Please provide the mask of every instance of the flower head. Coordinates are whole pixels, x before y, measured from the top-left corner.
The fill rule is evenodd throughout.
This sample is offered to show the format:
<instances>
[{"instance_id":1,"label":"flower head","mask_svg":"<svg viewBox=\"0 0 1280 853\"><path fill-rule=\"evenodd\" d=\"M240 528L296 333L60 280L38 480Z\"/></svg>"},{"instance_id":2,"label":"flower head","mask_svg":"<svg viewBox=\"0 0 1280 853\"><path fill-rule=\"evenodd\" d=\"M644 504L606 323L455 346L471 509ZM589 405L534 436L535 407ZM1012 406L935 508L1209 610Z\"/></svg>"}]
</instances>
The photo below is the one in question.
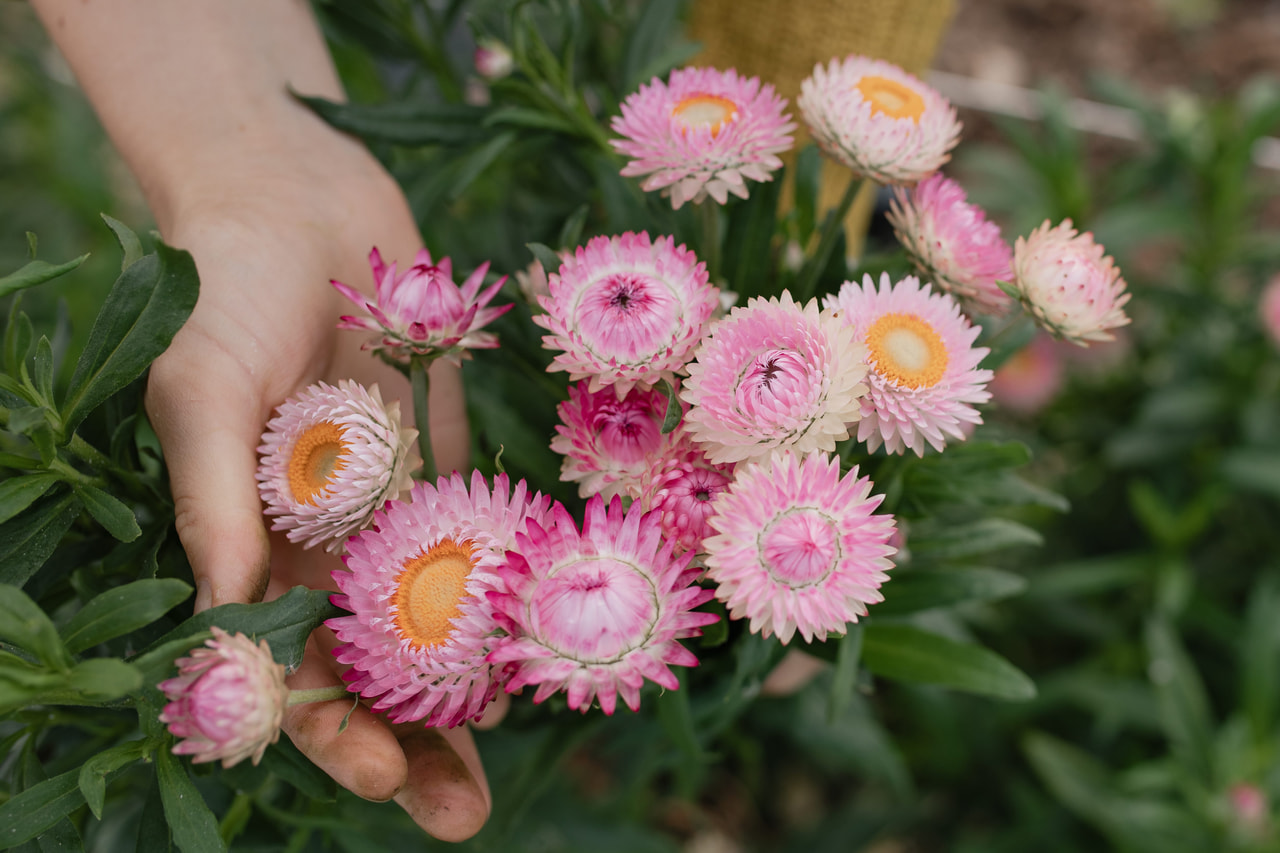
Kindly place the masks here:
<instances>
[{"instance_id":1,"label":"flower head","mask_svg":"<svg viewBox=\"0 0 1280 853\"><path fill-rule=\"evenodd\" d=\"M509 591L488 595L510 633L489 656L494 663L511 663L515 671L505 688L510 691L536 683L535 703L564 688L570 707L585 712L596 699L606 714L614 713L619 695L631 710L638 709L642 684L646 678L672 691L680 686L669 665L694 666L697 658L676 641L701 634L701 627L717 620L716 615L692 610L711 598L711 592L692 584L700 572L688 566L691 555L674 558L671 544L663 544L658 517L635 506L624 512L619 496L607 506L598 494L588 501L581 533L563 506L554 505L552 524L530 523L526 533L521 533L502 573Z\"/></svg>"},{"instance_id":2,"label":"flower head","mask_svg":"<svg viewBox=\"0 0 1280 853\"><path fill-rule=\"evenodd\" d=\"M1130 323L1122 308L1131 298L1111 256L1104 256L1104 248L1095 242L1091 233L1077 234L1069 219L1052 228L1047 220L1026 238L1017 238L1014 251L1014 285L1023 303L1039 324L1053 335L1081 346L1087 346L1089 341L1105 341L1114 339L1110 329Z\"/></svg>"},{"instance_id":3,"label":"flower head","mask_svg":"<svg viewBox=\"0 0 1280 853\"><path fill-rule=\"evenodd\" d=\"M663 536L675 544L678 551L701 552L703 540L713 532L708 523L716 508L716 499L728 487L733 475L733 465L712 463L682 428L673 434L677 438L669 451L653 458L649 469L642 481L641 503L645 509L657 513L661 519Z\"/></svg>"},{"instance_id":4,"label":"flower head","mask_svg":"<svg viewBox=\"0 0 1280 853\"><path fill-rule=\"evenodd\" d=\"M568 400L558 405L557 410L562 422L551 442L551 449L563 455L561 480L579 482L579 495L585 498L597 493L610 497L616 494L633 497L638 495L651 459L670 445L670 439L661 432L667 401L666 396L658 390L633 389L620 400L612 389L591 392L586 381L570 386Z\"/></svg>"},{"instance_id":5,"label":"flower head","mask_svg":"<svg viewBox=\"0 0 1280 853\"><path fill-rule=\"evenodd\" d=\"M701 445L711 461L719 463L766 459L777 449L793 448L801 453L817 450L832 451L836 441L848 438L847 425L859 419L859 396L866 392L863 350L855 341L851 330L828 312L820 313L815 299L801 308L785 290L780 299L753 298L714 325L696 353L680 396L692 407L684 419L692 438Z\"/></svg>"},{"instance_id":6,"label":"flower head","mask_svg":"<svg viewBox=\"0 0 1280 853\"><path fill-rule=\"evenodd\" d=\"M944 294L934 294L911 275L893 285L885 272L878 288L868 274L861 285L847 281L835 297L828 297L827 308L837 310L867 351L869 393L863 398L857 438L874 451L883 443L889 453L903 453L908 448L922 456L926 442L941 451L949 437L964 440L966 425L982 423L974 404L986 402L991 395L984 389L993 373L977 367L989 350L972 346L981 328L971 325L952 298Z\"/></svg>"},{"instance_id":7,"label":"flower head","mask_svg":"<svg viewBox=\"0 0 1280 853\"><path fill-rule=\"evenodd\" d=\"M783 162L776 155L791 148L795 126L784 111L787 102L757 78L742 78L733 70L722 72L712 68L689 68L672 70L667 84L656 78L626 98L611 128L623 138L611 141L615 149L633 159L622 169L622 176L647 176L640 186L646 191L661 190L678 210L686 201L701 202L709 195L723 205L730 193L745 199L749 195L745 180L768 181Z\"/></svg>"},{"instance_id":8,"label":"flower head","mask_svg":"<svg viewBox=\"0 0 1280 853\"><path fill-rule=\"evenodd\" d=\"M256 765L269 745L277 741L289 693L285 680L285 667L275 662L265 639L256 644L242 633L232 635L213 625L213 637L177 661L179 675L157 685L170 701L158 717L180 741L172 750L177 754L192 755L195 763L221 760L224 767L230 767L248 758Z\"/></svg>"},{"instance_id":9,"label":"flower head","mask_svg":"<svg viewBox=\"0 0 1280 853\"><path fill-rule=\"evenodd\" d=\"M812 75L802 82L798 106L813 138L824 152L859 175L884 184L913 183L938 170L949 158L949 151L957 144L961 127L954 109L938 92L899 67L883 61L851 54L843 60L833 59L828 66L816 65Z\"/></svg>"},{"instance_id":10,"label":"flower head","mask_svg":"<svg viewBox=\"0 0 1280 853\"><path fill-rule=\"evenodd\" d=\"M469 349L497 347L496 335L480 330L514 306L486 307L505 281L505 276L484 290L480 289L489 266L487 262L476 269L460 288L453 283L451 259L445 257L436 265L426 249L419 250L412 266L401 275L397 275L396 263L385 266L378 250L373 248L370 258L376 289L375 301L369 300L353 288L335 280L331 285L369 315L364 317L342 316L338 328L371 331L377 335L364 345L365 349L377 351L395 361L406 362L413 356L445 357L457 365Z\"/></svg>"},{"instance_id":11,"label":"flower head","mask_svg":"<svg viewBox=\"0 0 1280 853\"><path fill-rule=\"evenodd\" d=\"M988 387L997 405L1019 414L1032 415L1048 405L1062 388L1065 373L1063 355L1059 349L1062 345L1046 334L1039 333L1030 343L1007 360L996 371Z\"/></svg>"},{"instance_id":12,"label":"flower head","mask_svg":"<svg viewBox=\"0 0 1280 853\"><path fill-rule=\"evenodd\" d=\"M965 193L959 184L937 173L925 179L910 190L896 186L888 218L907 253L924 278L960 301L968 310L1000 317L1008 312L1011 300L996 283L1012 279L1012 252L994 222L987 221L981 208L967 203Z\"/></svg>"},{"instance_id":13,"label":"flower head","mask_svg":"<svg viewBox=\"0 0 1280 853\"><path fill-rule=\"evenodd\" d=\"M269 421L258 451L262 457L256 476L267 516L274 516L273 529L286 531L290 541L301 542L308 548L324 543L326 550L338 551L347 537L365 526L379 507L408 484L410 466L405 464L417 430L401 427L398 401L384 405L376 385L369 389L345 379L336 388L320 381L278 407L276 417Z\"/></svg>"},{"instance_id":14,"label":"flower head","mask_svg":"<svg viewBox=\"0 0 1280 853\"><path fill-rule=\"evenodd\" d=\"M581 247L549 279L549 296L540 298L546 313L533 316L533 321L552 333L542 338L546 349L561 350L548 370L568 370L572 379L589 379L591 391L611 384L620 398L633 386L650 387L660 379L671 381L690 355L717 304L718 289L709 284L706 269L685 246L676 247L671 236L651 241L648 233L628 233L615 237L597 236Z\"/></svg>"},{"instance_id":15,"label":"flower head","mask_svg":"<svg viewBox=\"0 0 1280 853\"><path fill-rule=\"evenodd\" d=\"M353 614L326 621L342 644L334 652L338 661L351 667L344 675L350 690L377 700L372 707L396 722L424 720L427 726L454 726L478 717L497 691L504 672L486 661L497 625L485 594L502 586L498 575L516 535L531 521L545 522L548 499L538 494L529 499L524 481L512 488L505 474L496 476L491 491L478 471L472 475L469 488L457 472L434 485L419 483L413 489L411 503L395 502L377 516L377 525L349 542L345 571L333 572L341 593L333 601Z\"/></svg>"},{"instance_id":16,"label":"flower head","mask_svg":"<svg viewBox=\"0 0 1280 853\"><path fill-rule=\"evenodd\" d=\"M858 478L857 467L841 478L839 458L813 453L802 461L790 452L775 457L770 470L753 463L737 467L733 483L719 498L710 524L717 534L705 540L707 577L718 585L715 595L728 607L731 618L749 618L750 630L767 637L774 633L786 645L797 630L806 641L825 640L828 633L845 634L847 624L867 614L867 605L884 600L878 590L893 565L888 558L896 552L889 542L895 526L892 516L872 514L883 496L870 496L871 481L866 477Z\"/></svg>"},{"instance_id":17,"label":"flower head","mask_svg":"<svg viewBox=\"0 0 1280 853\"><path fill-rule=\"evenodd\" d=\"M511 74L514 69L514 59L510 49L501 41L490 38L482 38L478 40L473 57L474 66L478 74L487 80L494 81L501 79Z\"/></svg>"}]
</instances>

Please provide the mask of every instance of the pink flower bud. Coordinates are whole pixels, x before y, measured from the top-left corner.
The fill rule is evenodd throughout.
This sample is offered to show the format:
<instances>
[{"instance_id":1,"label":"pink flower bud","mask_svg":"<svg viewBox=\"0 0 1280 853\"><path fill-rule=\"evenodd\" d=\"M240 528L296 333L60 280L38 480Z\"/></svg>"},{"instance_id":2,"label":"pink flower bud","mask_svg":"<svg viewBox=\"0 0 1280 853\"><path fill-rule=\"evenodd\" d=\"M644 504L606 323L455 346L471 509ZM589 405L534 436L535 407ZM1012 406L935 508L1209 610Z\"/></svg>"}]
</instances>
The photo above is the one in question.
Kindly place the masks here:
<instances>
[{"instance_id":1,"label":"pink flower bud","mask_svg":"<svg viewBox=\"0 0 1280 853\"><path fill-rule=\"evenodd\" d=\"M1058 337L1084 347L1091 341L1113 340L1110 329L1130 323L1122 308L1131 296L1125 292L1126 284L1112 258L1104 255L1104 248L1095 242L1092 233L1077 234L1069 219L1050 229L1048 220L1026 238L1017 238L1014 253L1015 286L1024 305L1040 326Z\"/></svg>"},{"instance_id":2,"label":"pink flower bud","mask_svg":"<svg viewBox=\"0 0 1280 853\"><path fill-rule=\"evenodd\" d=\"M514 60L511 52L504 43L493 39L480 39L474 54L474 63L477 73L488 80L499 80L511 74L514 68Z\"/></svg>"}]
</instances>

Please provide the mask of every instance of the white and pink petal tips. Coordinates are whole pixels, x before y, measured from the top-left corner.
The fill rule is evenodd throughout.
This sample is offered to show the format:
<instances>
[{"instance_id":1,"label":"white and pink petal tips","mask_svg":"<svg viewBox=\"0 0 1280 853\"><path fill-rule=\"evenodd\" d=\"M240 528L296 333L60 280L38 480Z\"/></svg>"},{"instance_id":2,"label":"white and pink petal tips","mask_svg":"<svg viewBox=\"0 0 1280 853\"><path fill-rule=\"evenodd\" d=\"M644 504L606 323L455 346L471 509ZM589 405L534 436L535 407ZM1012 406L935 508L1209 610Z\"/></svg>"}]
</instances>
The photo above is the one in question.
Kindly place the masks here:
<instances>
[{"instance_id":1,"label":"white and pink petal tips","mask_svg":"<svg viewBox=\"0 0 1280 853\"><path fill-rule=\"evenodd\" d=\"M795 125L784 111L787 102L757 78L743 78L733 71L689 67L672 71L667 84L656 78L628 97L621 106L621 115L613 118L611 128L623 138L611 141L616 150L632 158L620 173L625 176L647 176L640 186L646 191L661 190L677 209L689 201L700 204L708 195L723 205L730 194L746 199L748 195L747 180L768 181L783 164L777 155L791 148Z\"/></svg>"},{"instance_id":2,"label":"white and pink petal tips","mask_svg":"<svg viewBox=\"0 0 1280 853\"><path fill-rule=\"evenodd\" d=\"M847 425L859 419L859 397L866 392L864 352L845 323L818 309L816 299L801 308L785 290L780 299L754 298L715 324L695 355L680 397L691 406L683 423L713 463L765 460L776 450L793 449L800 453L834 450L837 441L849 438Z\"/></svg>"},{"instance_id":3,"label":"white and pink petal tips","mask_svg":"<svg viewBox=\"0 0 1280 853\"><path fill-rule=\"evenodd\" d=\"M334 652L338 661L351 667L343 676L350 690L377 701L371 706L396 722L423 720L427 726L453 726L478 718L505 678L504 668L487 661L498 627L486 594L502 587L499 575L507 551L529 521L546 523L548 499L536 494L530 499L523 480L512 487L504 474L496 476L491 490L477 471L467 485L461 474L414 486L411 503L395 502L376 517L377 524L349 542L345 571L333 572L340 593L332 601L353 614L326 621L342 644Z\"/></svg>"},{"instance_id":4,"label":"white and pink petal tips","mask_svg":"<svg viewBox=\"0 0 1280 853\"><path fill-rule=\"evenodd\" d=\"M1015 288L1025 307L1041 327L1058 337L1081 346L1087 346L1090 341L1109 341L1115 337L1109 330L1130 323L1122 308L1130 299L1125 282L1111 257L1104 255L1104 248L1095 242L1092 233L1077 234L1069 219L1054 227L1047 221L1025 238L1017 238L1014 251Z\"/></svg>"},{"instance_id":5,"label":"white and pink petal tips","mask_svg":"<svg viewBox=\"0 0 1280 853\"><path fill-rule=\"evenodd\" d=\"M733 465L712 463L682 428L671 434L677 439L665 454L653 457L651 465L644 478L640 499L644 509L657 513L661 518L663 535L674 543L678 551L702 552L702 541L713 532L707 523L715 510L715 500L728 486L733 474Z\"/></svg>"},{"instance_id":6,"label":"white and pink petal tips","mask_svg":"<svg viewBox=\"0 0 1280 853\"><path fill-rule=\"evenodd\" d=\"M658 390L633 389L621 400L610 387L593 393L586 382L579 382L569 387L569 399L556 407L561 420L550 448L563 456L561 480L579 483L579 495L585 498L598 493L607 498L617 494L635 498L644 484L644 477L653 457L662 454L671 445L671 439L660 432L668 402L666 396Z\"/></svg>"},{"instance_id":7,"label":"white and pink petal tips","mask_svg":"<svg viewBox=\"0 0 1280 853\"><path fill-rule=\"evenodd\" d=\"M929 286L910 276L893 285L887 273L881 276L879 289L868 274L861 285L847 281L836 295L827 297L827 310L837 310L867 351L869 393L860 401L862 409L857 437L873 452L883 443L889 453L903 453L909 449L922 456L926 443L941 451L949 439L964 440L968 426L981 423L981 417L973 405L986 402L991 397L985 387L993 373L978 366L989 350L972 346L981 328L971 325L951 296L931 293Z\"/></svg>"},{"instance_id":8,"label":"white and pink petal tips","mask_svg":"<svg viewBox=\"0 0 1280 853\"><path fill-rule=\"evenodd\" d=\"M888 219L911 260L925 279L960 301L965 310L1001 317L1007 313L1012 301L996 282L1012 280L1012 252L995 223L987 221L981 208L967 203L964 191L959 184L937 173L922 181L912 190L896 187Z\"/></svg>"},{"instance_id":9,"label":"white and pink petal tips","mask_svg":"<svg viewBox=\"0 0 1280 853\"><path fill-rule=\"evenodd\" d=\"M828 66L816 65L813 74L802 82L798 106L814 140L826 154L861 176L883 184L911 184L938 170L950 157L949 152L957 144L961 127L954 109L937 91L899 67L883 61L852 54L843 60L833 59Z\"/></svg>"},{"instance_id":10,"label":"white and pink petal tips","mask_svg":"<svg viewBox=\"0 0 1280 853\"><path fill-rule=\"evenodd\" d=\"M697 344L718 301L718 289L709 283L706 269L685 246L676 247L670 236L651 241L648 233L628 233L613 237L597 236L581 247L549 279L549 296L539 299L547 313L534 316L533 321L551 333L543 338L544 348L559 351L548 370L569 372L572 379L588 379L592 392L611 384L620 398L634 386L650 387L662 378L671 381Z\"/></svg>"},{"instance_id":11,"label":"white and pink petal tips","mask_svg":"<svg viewBox=\"0 0 1280 853\"><path fill-rule=\"evenodd\" d=\"M670 666L696 666L697 658L677 641L700 635L702 627L719 619L716 615L692 610L713 596L694 583L700 571L688 565L693 554L675 558L671 544L662 541L659 519L634 505L625 513L617 496L607 506L599 494L588 501L581 533L566 510L557 503L551 524L530 522L501 572L508 591L488 594L509 634L489 656L495 664L509 664L515 670L504 688L510 692L528 685L538 685L533 701L541 702L564 689L569 707L586 712L596 701L607 715L615 711L619 696L630 709L637 711L645 678L673 691L680 686Z\"/></svg>"},{"instance_id":12,"label":"white and pink petal tips","mask_svg":"<svg viewBox=\"0 0 1280 853\"><path fill-rule=\"evenodd\" d=\"M274 517L272 529L287 531L288 540L301 543L308 548L323 544L326 550L339 551L347 537L364 527L377 509L408 485L409 467L406 462L417 431L401 426L398 402L383 404L377 386L367 389L350 380L342 380L336 387L320 382L278 406L276 417L269 421L258 451L262 458L256 476L266 515Z\"/></svg>"},{"instance_id":13,"label":"white and pink petal tips","mask_svg":"<svg viewBox=\"0 0 1280 853\"><path fill-rule=\"evenodd\" d=\"M469 349L496 348L497 336L481 329L514 306L487 307L505 281L505 276L481 291L482 285L490 264L484 263L471 274L460 288L453 282L451 260L445 257L436 265L426 248L419 251L412 266L401 275L397 275L396 263L385 265L379 251L373 248L370 259L376 290L375 301L370 301L355 289L338 281L330 282L336 289L365 312L367 316L342 316L338 328L375 332L374 336L363 346L394 361L406 362L413 356L445 357L458 364Z\"/></svg>"},{"instance_id":14,"label":"white and pink petal tips","mask_svg":"<svg viewBox=\"0 0 1280 853\"><path fill-rule=\"evenodd\" d=\"M705 540L707 577L718 585L715 596L728 607L731 618L749 618L751 631L767 637L774 633L786 645L797 631L807 642L845 633L848 625L867 613L867 605L884 600L878 589L887 579L895 549L889 542L896 526L891 515L873 515L883 496L870 496L870 478L858 478L857 467L841 478L839 458L813 453L802 460L790 452L777 455L768 469L755 464L737 466L733 483L718 499L710 524L717 534Z\"/></svg>"}]
</instances>

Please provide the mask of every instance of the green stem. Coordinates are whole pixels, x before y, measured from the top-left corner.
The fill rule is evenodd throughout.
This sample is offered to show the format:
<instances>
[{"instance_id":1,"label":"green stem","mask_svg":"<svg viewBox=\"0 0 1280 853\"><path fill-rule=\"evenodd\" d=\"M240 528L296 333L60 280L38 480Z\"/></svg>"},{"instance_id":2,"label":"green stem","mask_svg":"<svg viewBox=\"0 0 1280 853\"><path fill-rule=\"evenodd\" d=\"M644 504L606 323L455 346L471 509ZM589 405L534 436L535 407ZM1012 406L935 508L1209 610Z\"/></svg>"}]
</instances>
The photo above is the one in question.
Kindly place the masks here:
<instances>
[{"instance_id":1,"label":"green stem","mask_svg":"<svg viewBox=\"0 0 1280 853\"><path fill-rule=\"evenodd\" d=\"M844 224L847 213L866 180L851 179L837 208L830 212L825 220L817 249L800 273L793 296L802 305L815 295L818 279L828 263Z\"/></svg>"},{"instance_id":2,"label":"green stem","mask_svg":"<svg viewBox=\"0 0 1280 853\"><path fill-rule=\"evenodd\" d=\"M438 474L430 439L429 400L430 381L429 376L429 360L421 357L412 357L410 364L410 378L413 397L414 414L418 430L418 444L423 464L417 478L432 484L436 481Z\"/></svg>"},{"instance_id":3,"label":"green stem","mask_svg":"<svg viewBox=\"0 0 1280 853\"><path fill-rule=\"evenodd\" d=\"M709 198L705 198L698 205L702 229L701 250L700 256L706 264L710 282L714 284L718 282L721 271L719 221L719 205Z\"/></svg>"},{"instance_id":4,"label":"green stem","mask_svg":"<svg viewBox=\"0 0 1280 853\"><path fill-rule=\"evenodd\" d=\"M287 704L289 706L340 699L352 699L352 693L343 686L332 686L330 687L295 690L290 690Z\"/></svg>"}]
</instances>

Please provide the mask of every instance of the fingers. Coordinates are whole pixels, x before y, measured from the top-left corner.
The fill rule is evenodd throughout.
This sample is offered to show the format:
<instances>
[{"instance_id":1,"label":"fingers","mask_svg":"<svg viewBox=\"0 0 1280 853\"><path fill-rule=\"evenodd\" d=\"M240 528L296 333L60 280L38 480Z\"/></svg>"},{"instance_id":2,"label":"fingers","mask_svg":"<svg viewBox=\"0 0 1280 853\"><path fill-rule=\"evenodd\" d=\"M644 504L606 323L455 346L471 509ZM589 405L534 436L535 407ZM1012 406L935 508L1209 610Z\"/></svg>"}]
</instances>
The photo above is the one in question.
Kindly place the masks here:
<instances>
[{"instance_id":1,"label":"fingers","mask_svg":"<svg viewBox=\"0 0 1280 853\"><path fill-rule=\"evenodd\" d=\"M408 762L408 786L395 797L395 801L429 834L441 840L453 842L465 840L476 834L484 825L491 807L490 794L470 732L464 727L446 730L417 727L412 729L401 728L401 743Z\"/></svg>"},{"instance_id":2,"label":"fingers","mask_svg":"<svg viewBox=\"0 0 1280 853\"><path fill-rule=\"evenodd\" d=\"M806 685L829 665L826 662L798 649L791 649L765 678L761 690L763 696L785 696L796 692Z\"/></svg>"}]
</instances>

